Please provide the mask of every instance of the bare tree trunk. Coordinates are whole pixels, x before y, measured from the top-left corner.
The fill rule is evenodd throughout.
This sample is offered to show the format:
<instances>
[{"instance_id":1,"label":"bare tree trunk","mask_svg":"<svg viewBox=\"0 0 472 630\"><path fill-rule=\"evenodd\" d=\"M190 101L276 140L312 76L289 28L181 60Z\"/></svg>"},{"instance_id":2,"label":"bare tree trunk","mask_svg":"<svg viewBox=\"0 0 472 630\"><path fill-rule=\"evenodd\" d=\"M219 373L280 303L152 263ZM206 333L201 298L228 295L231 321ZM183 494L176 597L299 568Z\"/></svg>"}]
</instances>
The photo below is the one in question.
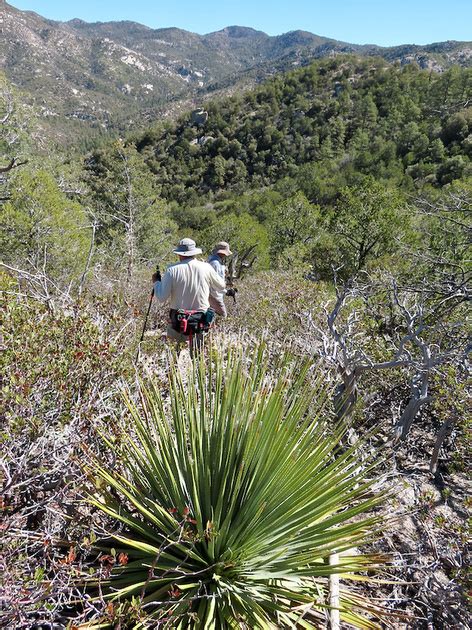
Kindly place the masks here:
<instances>
[{"instance_id":1,"label":"bare tree trunk","mask_svg":"<svg viewBox=\"0 0 472 630\"><path fill-rule=\"evenodd\" d=\"M241 253L235 251L232 256L228 265L228 277L231 282L242 277L243 273L252 267L257 259L257 254L253 253L259 244L257 242L255 245L251 246Z\"/></svg>"},{"instance_id":2,"label":"bare tree trunk","mask_svg":"<svg viewBox=\"0 0 472 630\"><path fill-rule=\"evenodd\" d=\"M130 283L133 273L135 261L136 249L136 207L133 192L133 187L128 159L124 151L120 151L120 156L124 165L124 173L126 181L126 206L123 213L124 216L122 221L125 228L125 239L127 266L127 286Z\"/></svg>"},{"instance_id":3,"label":"bare tree trunk","mask_svg":"<svg viewBox=\"0 0 472 630\"><path fill-rule=\"evenodd\" d=\"M329 594L330 616L330 630L340 630L340 621L339 598L339 574L335 573L330 575L329 580ZM339 564L339 556L336 552L329 556L329 565L334 566Z\"/></svg>"},{"instance_id":4,"label":"bare tree trunk","mask_svg":"<svg viewBox=\"0 0 472 630\"><path fill-rule=\"evenodd\" d=\"M450 416L443 424L440 429L437 436L433 451L430 462L430 472L435 475L437 470L437 465L440 449L444 441L447 437L451 431L453 427L453 421Z\"/></svg>"},{"instance_id":5,"label":"bare tree trunk","mask_svg":"<svg viewBox=\"0 0 472 630\"><path fill-rule=\"evenodd\" d=\"M355 370L353 371L349 371L345 370L342 374L343 382L336 387L333 398L334 406L337 418L339 419L351 413L357 401L358 392L357 387L357 379Z\"/></svg>"},{"instance_id":6,"label":"bare tree trunk","mask_svg":"<svg viewBox=\"0 0 472 630\"><path fill-rule=\"evenodd\" d=\"M79 297L81 296L86 277L90 266L95 245L95 237L97 225L95 220L92 225L92 233L90 246L85 266L84 270L82 274L78 289L78 293Z\"/></svg>"},{"instance_id":7,"label":"bare tree trunk","mask_svg":"<svg viewBox=\"0 0 472 630\"><path fill-rule=\"evenodd\" d=\"M417 373L413 376L411 386L411 397L402 414L395 428L395 440L398 441L400 439L405 440L407 437L414 420L422 406L430 402L432 397L428 395L428 384L429 370L425 370L420 373Z\"/></svg>"}]
</instances>

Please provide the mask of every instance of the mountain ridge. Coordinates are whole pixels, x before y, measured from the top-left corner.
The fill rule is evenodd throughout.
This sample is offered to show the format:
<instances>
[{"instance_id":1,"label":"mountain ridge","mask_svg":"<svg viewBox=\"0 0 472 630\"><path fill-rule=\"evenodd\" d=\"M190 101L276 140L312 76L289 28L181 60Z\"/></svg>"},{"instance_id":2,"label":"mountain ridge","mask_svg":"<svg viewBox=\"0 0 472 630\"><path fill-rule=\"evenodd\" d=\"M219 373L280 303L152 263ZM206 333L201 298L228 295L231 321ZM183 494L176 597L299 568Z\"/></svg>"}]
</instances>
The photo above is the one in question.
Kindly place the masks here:
<instances>
[{"instance_id":1,"label":"mountain ridge","mask_svg":"<svg viewBox=\"0 0 472 630\"><path fill-rule=\"evenodd\" d=\"M390 62L417 63L422 67L440 72L452 64L472 66L472 42L439 42L424 46L406 44L399 47L383 48L373 45L350 44L297 29L274 37L250 27L235 25L204 35L173 27L155 29L132 21L87 22L78 18L63 22L47 19L34 12L18 10L2 0L0 4L0 64L7 79L19 89L39 111L41 118L59 144L68 144L78 134L122 132L142 121L144 111L151 120L165 111L173 115L179 101L185 102L185 106L200 106L206 93L221 89L237 89L240 81L247 84L307 63L314 59L344 53L381 56Z\"/></svg>"}]
</instances>

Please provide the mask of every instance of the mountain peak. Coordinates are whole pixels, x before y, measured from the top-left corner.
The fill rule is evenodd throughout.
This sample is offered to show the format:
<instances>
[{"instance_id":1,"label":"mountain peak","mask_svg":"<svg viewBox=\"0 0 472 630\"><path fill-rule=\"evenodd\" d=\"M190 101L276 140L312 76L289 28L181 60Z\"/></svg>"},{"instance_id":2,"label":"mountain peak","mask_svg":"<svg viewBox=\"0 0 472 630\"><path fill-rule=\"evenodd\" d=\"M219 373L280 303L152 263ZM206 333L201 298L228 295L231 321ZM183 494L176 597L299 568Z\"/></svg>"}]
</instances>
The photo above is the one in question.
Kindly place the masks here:
<instances>
[{"instance_id":1,"label":"mountain peak","mask_svg":"<svg viewBox=\"0 0 472 630\"><path fill-rule=\"evenodd\" d=\"M70 20L65 23L71 26L75 26L79 27L87 24L87 22L79 18L74 18Z\"/></svg>"},{"instance_id":2,"label":"mountain peak","mask_svg":"<svg viewBox=\"0 0 472 630\"><path fill-rule=\"evenodd\" d=\"M248 27L240 26L236 25L232 25L224 28L218 31L209 34L212 35L224 35L230 38L244 38L249 37L260 36L269 37L265 32Z\"/></svg>"}]
</instances>

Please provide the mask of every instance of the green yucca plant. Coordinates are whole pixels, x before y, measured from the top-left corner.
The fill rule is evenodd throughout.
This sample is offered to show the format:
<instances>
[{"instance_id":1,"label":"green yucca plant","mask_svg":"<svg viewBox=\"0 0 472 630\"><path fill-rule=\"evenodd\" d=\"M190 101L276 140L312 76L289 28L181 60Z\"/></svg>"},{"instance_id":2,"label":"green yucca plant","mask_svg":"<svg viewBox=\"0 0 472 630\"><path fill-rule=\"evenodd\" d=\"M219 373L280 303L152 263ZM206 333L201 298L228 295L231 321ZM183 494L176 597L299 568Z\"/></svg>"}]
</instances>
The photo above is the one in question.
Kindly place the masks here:
<instances>
[{"instance_id":1,"label":"green yucca plant","mask_svg":"<svg viewBox=\"0 0 472 630\"><path fill-rule=\"evenodd\" d=\"M229 350L224 356L214 352L206 365L201 358L190 371L184 383L176 367L171 369L169 389L164 397L154 386L142 387L139 405L126 398L132 421L119 453L122 460L122 473L110 472L97 459L90 462L90 476L99 482L91 503L122 525L113 535L114 557L107 576L100 583L101 596L110 599L110 610L133 610L136 616L126 627L151 627L216 629L235 628L316 628L325 623L328 598L326 594L328 575L339 573L342 586L358 574L360 581L379 564L379 558L354 553L354 548L373 538L377 521L371 510L380 500L372 491L373 464L360 465L359 446L340 446L347 427L333 423L324 405L329 393L323 380L287 357L272 366L263 344L250 352ZM375 606L363 605L359 595L340 592L341 619L358 627L378 627L367 619L378 612ZM341 555L336 567L327 562L334 550Z\"/></svg>"}]
</instances>

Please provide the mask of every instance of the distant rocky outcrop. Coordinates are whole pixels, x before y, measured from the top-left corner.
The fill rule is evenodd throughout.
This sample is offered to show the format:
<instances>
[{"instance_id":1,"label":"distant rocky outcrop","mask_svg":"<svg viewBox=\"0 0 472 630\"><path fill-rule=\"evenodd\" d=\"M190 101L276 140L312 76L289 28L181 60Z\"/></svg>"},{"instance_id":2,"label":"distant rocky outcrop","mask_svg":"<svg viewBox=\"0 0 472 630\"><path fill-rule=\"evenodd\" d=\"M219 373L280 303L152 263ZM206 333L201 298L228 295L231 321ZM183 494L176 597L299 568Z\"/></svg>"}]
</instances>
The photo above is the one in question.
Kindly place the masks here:
<instances>
[{"instance_id":1,"label":"distant rocky outcrop","mask_svg":"<svg viewBox=\"0 0 472 630\"><path fill-rule=\"evenodd\" d=\"M207 122L208 118L208 112L206 112L203 108L200 108L193 110L190 115L190 119L192 124L198 126L202 126Z\"/></svg>"}]
</instances>

